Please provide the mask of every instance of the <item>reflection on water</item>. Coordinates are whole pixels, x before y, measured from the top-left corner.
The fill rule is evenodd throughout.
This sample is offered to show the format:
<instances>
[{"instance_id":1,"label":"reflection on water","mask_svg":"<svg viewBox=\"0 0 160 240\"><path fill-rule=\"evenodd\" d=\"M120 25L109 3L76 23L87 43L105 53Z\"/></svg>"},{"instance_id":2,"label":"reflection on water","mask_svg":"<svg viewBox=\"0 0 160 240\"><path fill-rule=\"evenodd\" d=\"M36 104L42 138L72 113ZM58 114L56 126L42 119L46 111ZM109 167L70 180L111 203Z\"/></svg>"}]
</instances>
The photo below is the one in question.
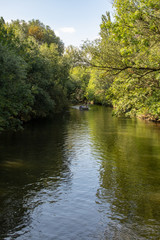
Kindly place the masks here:
<instances>
[{"instance_id":1,"label":"reflection on water","mask_svg":"<svg viewBox=\"0 0 160 240\"><path fill-rule=\"evenodd\" d=\"M70 112L56 119L37 122L26 126L25 131L18 133L0 135L0 239L30 239L37 240L41 239L74 240L102 239L106 240L145 239L159 239L160 233L160 138L160 125L137 120L113 118L111 109L93 106L90 110L85 112L70 108Z\"/></svg>"}]
</instances>

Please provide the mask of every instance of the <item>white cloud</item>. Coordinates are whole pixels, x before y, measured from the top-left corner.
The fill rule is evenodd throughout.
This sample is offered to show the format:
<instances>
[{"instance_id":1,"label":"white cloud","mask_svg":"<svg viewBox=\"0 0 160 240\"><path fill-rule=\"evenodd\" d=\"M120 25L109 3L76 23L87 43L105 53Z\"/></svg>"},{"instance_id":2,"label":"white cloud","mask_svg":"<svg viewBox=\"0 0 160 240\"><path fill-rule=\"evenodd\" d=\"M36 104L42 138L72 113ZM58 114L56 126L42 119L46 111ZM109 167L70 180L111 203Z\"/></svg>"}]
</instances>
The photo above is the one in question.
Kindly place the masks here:
<instances>
[{"instance_id":1,"label":"white cloud","mask_svg":"<svg viewBox=\"0 0 160 240\"><path fill-rule=\"evenodd\" d=\"M73 33L77 31L72 27L62 27L64 28L60 28L60 31L64 33Z\"/></svg>"},{"instance_id":2,"label":"white cloud","mask_svg":"<svg viewBox=\"0 0 160 240\"><path fill-rule=\"evenodd\" d=\"M57 35L59 37L60 36L59 31L55 30L56 37Z\"/></svg>"}]
</instances>

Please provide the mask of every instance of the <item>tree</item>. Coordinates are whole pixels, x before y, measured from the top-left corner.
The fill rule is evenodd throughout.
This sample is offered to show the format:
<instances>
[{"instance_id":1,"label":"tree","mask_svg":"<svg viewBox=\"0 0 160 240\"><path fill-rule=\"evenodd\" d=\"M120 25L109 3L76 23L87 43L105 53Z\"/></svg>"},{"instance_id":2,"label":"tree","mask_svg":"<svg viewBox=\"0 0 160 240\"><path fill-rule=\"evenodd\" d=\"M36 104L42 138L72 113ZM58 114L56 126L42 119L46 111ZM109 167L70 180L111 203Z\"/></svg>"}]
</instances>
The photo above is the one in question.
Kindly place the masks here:
<instances>
[{"instance_id":1,"label":"tree","mask_svg":"<svg viewBox=\"0 0 160 240\"><path fill-rule=\"evenodd\" d=\"M98 74L95 75L98 81L101 86L104 81L108 82L108 86L106 90L106 98L111 101L115 109L116 114L125 114L128 116L142 116L151 120L160 120L160 90L160 54L159 50L160 30L160 4L158 0L114 0L115 13L114 20L112 23L109 13L102 16L100 39L92 43L86 44L83 48L83 54L80 55L81 63L85 62L85 64L95 69ZM102 76L98 80L97 76L101 76Z\"/></svg>"},{"instance_id":2,"label":"tree","mask_svg":"<svg viewBox=\"0 0 160 240\"><path fill-rule=\"evenodd\" d=\"M27 121L33 118L46 117L56 112L61 111L68 105L68 92L70 79L69 74L70 64L66 57L63 56L63 43L48 26L44 26L39 20L33 20L28 22L16 20L6 24L2 17L0 23L0 83L1 87L0 92L0 129L16 129L21 128L23 122Z\"/></svg>"},{"instance_id":3,"label":"tree","mask_svg":"<svg viewBox=\"0 0 160 240\"><path fill-rule=\"evenodd\" d=\"M7 47L0 44L0 100L0 129L14 129L19 128L22 122L27 120L29 114L33 103L33 97L30 89L30 85L25 82L26 76L26 64L22 58L18 56L12 51L7 49Z\"/></svg>"}]
</instances>

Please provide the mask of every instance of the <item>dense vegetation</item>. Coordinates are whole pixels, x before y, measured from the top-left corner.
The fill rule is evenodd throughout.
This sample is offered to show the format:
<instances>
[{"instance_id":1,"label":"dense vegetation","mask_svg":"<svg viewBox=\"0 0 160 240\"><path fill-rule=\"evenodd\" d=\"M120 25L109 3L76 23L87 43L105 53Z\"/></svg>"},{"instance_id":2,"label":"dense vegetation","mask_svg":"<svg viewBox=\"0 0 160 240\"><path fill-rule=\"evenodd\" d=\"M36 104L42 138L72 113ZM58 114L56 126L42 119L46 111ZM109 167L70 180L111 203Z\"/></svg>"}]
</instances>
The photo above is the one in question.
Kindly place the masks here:
<instances>
[{"instance_id":1,"label":"dense vegetation","mask_svg":"<svg viewBox=\"0 0 160 240\"><path fill-rule=\"evenodd\" d=\"M85 93L89 100L106 104L113 104L115 114L119 115L124 114L127 116L139 116L147 119L156 121L160 120L160 0L115 0L114 5L115 11L114 20L112 21L108 12L102 16L102 20L100 34L100 38L93 42L89 42L85 43L81 50L81 51L77 49L73 56L77 56L77 63L87 67L90 72L90 79L86 89Z\"/></svg>"},{"instance_id":2,"label":"dense vegetation","mask_svg":"<svg viewBox=\"0 0 160 240\"><path fill-rule=\"evenodd\" d=\"M64 46L62 42L48 26L44 26L41 22L33 20L27 23L24 21L12 21L10 24L6 23L1 17L0 24L0 129L16 129L21 128L22 123L34 118L45 117L56 112L61 111L68 105L68 97L70 94L72 87L69 71L70 67L69 61L67 57L63 55L64 50Z\"/></svg>"},{"instance_id":3,"label":"dense vegetation","mask_svg":"<svg viewBox=\"0 0 160 240\"><path fill-rule=\"evenodd\" d=\"M113 105L115 114L119 115L124 114L127 116L139 116L151 120L160 121L160 4L159 0L114 0L115 13L113 21L108 12L102 16L102 22L100 26L100 38L92 42L85 42L81 48L69 47L64 51L64 46L62 42L48 26L44 26L39 20L33 20L29 22L16 20L6 24L3 18L0 19L0 130L7 129L17 129L21 127L22 123L34 118L46 117L56 112L62 111L70 102L74 103L86 101L103 104Z\"/></svg>"}]
</instances>

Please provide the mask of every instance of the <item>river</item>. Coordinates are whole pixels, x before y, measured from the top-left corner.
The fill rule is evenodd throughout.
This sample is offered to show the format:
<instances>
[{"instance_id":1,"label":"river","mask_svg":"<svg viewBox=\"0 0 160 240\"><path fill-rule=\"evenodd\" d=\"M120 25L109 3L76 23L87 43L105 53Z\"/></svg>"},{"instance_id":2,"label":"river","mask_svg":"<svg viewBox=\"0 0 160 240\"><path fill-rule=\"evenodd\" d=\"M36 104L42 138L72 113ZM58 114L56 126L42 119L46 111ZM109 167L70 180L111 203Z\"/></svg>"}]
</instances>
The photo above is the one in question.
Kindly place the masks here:
<instances>
[{"instance_id":1,"label":"river","mask_svg":"<svg viewBox=\"0 0 160 240\"><path fill-rule=\"evenodd\" d=\"M15 133L4 133L0 135L0 239L37 240L41 239L50 240L134 240L160 239L160 125L135 119L115 118L112 114L112 109L99 106L91 106L89 111L80 111L76 108L72 108L64 114L53 119L33 122L26 125L24 131Z\"/></svg>"}]
</instances>

